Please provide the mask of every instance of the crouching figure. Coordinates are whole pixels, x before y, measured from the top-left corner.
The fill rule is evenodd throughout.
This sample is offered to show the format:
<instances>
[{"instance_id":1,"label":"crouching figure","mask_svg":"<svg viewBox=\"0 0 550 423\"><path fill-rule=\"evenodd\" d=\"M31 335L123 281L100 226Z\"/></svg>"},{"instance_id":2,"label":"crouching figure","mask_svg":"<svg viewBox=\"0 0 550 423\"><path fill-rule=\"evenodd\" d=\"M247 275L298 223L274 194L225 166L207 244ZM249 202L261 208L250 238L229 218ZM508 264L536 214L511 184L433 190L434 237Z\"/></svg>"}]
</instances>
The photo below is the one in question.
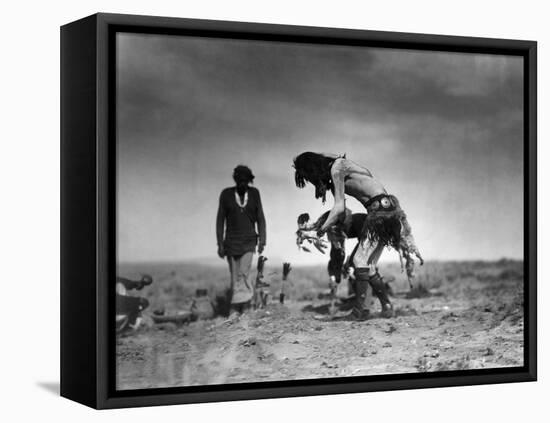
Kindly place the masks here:
<instances>
[{"instance_id":1,"label":"crouching figure","mask_svg":"<svg viewBox=\"0 0 550 423\"><path fill-rule=\"evenodd\" d=\"M370 317L366 301L367 288L369 284L382 306L382 316L389 317L393 316L393 307L387 293L384 282L378 271L377 264L385 247L392 247L399 253L400 259L404 260L409 282L414 278L414 256L423 264L423 260L415 243L406 215L395 196L388 194L383 185L365 168L342 156L309 152L305 152L294 158L295 181L298 188L304 188L307 181L315 187L315 197L325 202L327 190L334 195L334 205L317 231L318 238L340 228L345 228L349 213L346 213L345 200L346 194L358 200L365 208L367 213L358 235L358 244L353 254L352 263L354 270L356 296L353 312L354 317L360 320Z\"/></svg>"}]
</instances>

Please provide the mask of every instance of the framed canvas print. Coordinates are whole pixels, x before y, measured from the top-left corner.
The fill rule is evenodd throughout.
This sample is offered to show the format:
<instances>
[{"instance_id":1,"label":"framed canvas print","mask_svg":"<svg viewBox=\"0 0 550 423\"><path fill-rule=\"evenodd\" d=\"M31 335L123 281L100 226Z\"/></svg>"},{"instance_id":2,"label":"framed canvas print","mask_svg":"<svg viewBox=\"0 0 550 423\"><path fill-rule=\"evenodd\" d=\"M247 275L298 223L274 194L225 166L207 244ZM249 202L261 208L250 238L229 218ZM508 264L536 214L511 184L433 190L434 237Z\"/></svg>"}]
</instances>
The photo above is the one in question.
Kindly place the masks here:
<instances>
[{"instance_id":1,"label":"framed canvas print","mask_svg":"<svg viewBox=\"0 0 550 423\"><path fill-rule=\"evenodd\" d=\"M525 381L536 381L536 42L104 14L97 14L61 27L61 244L61 395L95 408L105 408Z\"/></svg>"}]
</instances>

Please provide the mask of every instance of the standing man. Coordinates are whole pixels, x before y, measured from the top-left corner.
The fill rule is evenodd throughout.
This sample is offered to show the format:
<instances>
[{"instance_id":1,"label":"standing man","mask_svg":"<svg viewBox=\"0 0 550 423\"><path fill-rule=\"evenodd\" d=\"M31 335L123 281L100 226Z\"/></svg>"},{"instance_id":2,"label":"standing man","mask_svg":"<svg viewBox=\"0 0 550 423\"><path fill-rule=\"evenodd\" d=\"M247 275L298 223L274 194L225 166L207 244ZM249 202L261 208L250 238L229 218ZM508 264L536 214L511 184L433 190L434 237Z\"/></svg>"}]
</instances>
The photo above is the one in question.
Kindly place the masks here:
<instances>
[{"instance_id":1,"label":"standing man","mask_svg":"<svg viewBox=\"0 0 550 423\"><path fill-rule=\"evenodd\" d=\"M250 307L253 296L253 289L252 282L248 279L253 256L257 245L259 255L263 252L266 242L266 224L259 191L255 188L250 186L254 179L253 173L247 166L239 165L234 169L233 176L235 186L224 189L220 195L216 226L216 230L219 258L227 257L229 265L231 285L228 294L232 310L242 312Z\"/></svg>"},{"instance_id":2,"label":"standing man","mask_svg":"<svg viewBox=\"0 0 550 423\"><path fill-rule=\"evenodd\" d=\"M353 264L355 268L355 277L356 301L354 309L355 318L361 320L369 317L369 311L365 303L368 284L372 287L373 292L378 298L382 307L382 315L389 317L393 315L393 308L382 279L378 272L377 264L385 247L393 247L404 260L408 277L412 279L414 268L414 255L423 263L422 258L414 240L406 215L395 196L388 194L384 187L367 168L359 165L343 156L310 152L305 152L294 158L295 181L298 188L304 188L307 182L315 186L315 197L325 202L327 191L333 194L334 204L318 233L320 237L345 216L345 195L351 196L360 202L365 208L367 212L359 237L359 244L353 255Z\"/></svg>"}]
</instances>

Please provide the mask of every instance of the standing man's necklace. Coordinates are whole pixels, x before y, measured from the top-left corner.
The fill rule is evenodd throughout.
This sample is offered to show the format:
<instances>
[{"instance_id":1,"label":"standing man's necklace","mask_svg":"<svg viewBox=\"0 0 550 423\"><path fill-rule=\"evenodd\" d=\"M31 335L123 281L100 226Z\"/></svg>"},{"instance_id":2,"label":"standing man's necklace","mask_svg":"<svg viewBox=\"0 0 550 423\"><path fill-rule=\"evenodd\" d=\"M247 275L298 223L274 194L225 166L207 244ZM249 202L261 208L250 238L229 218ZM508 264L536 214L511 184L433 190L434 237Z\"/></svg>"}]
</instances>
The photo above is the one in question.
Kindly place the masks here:
<instances>
[{"instance_id":1,"label":"standing man's necklace","mask_svg":"<svg viewBox=\"0 0 550 423\"><path fill-rule=\"evenodd\" d=\"M243 211L244 213L244 208L245 208L248 202L248 192L245 192L243 201L241 204L240 197L237 191L235 189L235 199L237 204L240 208L242 213Z\"/></svg>"}]
</instances>

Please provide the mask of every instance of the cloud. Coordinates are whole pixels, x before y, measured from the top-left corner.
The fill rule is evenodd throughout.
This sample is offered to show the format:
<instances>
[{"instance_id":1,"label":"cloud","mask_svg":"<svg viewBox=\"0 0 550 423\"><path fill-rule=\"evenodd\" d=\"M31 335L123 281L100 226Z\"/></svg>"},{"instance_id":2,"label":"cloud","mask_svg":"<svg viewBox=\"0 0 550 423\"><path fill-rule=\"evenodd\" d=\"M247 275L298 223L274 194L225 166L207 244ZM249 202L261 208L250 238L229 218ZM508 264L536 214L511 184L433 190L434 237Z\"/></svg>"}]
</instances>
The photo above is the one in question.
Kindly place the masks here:
<instances>
[{"instance_id":1,"label":"cloud","mask_svg":"<svg viewBox=\"0 0 550 423\"><path fill-rule=\"evenodd\" d=\"M263 190L273 249L283 255L292 241L294 214L321 208L319 203L292 185L291 158L304 150L342 152L374 171L390 191L402 197L418 239L428 257L521 255L522 211L506 209L507 200L522 197L523 85L521 58L506 56L431 52L147 35L118 35L117 117L119 160L120 249L125 258L178 257L191 254L210 254L218 190L231 183L231 169L240 162L251 165ZM495 250L487 243L472 247L471 242L481 235L500 242ZM469 204L486 201L484 207L469 208Z\"/></svg>"}]
</instances>

